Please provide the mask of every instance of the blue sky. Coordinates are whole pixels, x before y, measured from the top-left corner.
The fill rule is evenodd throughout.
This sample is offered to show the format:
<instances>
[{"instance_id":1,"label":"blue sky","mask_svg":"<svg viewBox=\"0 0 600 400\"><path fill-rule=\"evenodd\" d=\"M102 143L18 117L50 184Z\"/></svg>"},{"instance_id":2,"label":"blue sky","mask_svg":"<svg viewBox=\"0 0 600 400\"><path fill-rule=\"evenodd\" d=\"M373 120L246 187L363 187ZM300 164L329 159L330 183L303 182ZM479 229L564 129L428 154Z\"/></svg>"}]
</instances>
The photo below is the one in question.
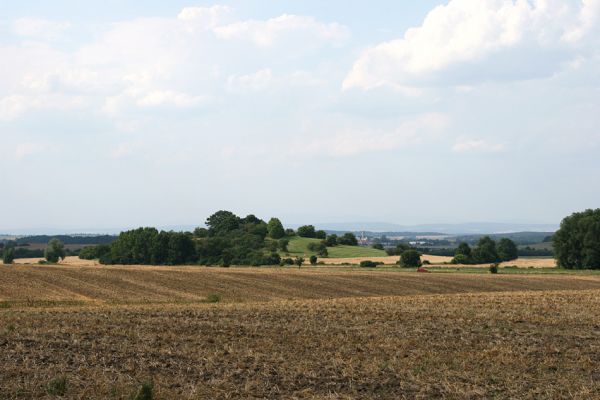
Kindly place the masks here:
<instances>
[{"instance_id":1,"label":"blue sky","mask_svg":"<svg viewBox=\"0 0 600 400\"><path fill-rule=\"evenodd\" d=\"M600 0L462 0L409 2L375 1L251 1L212 2L110 1L22 1L3 6L0 22L0 183L0 231L46 227L65 229L117 228L144 225L197 225L218 208L262 217L279 216L287 223L373 221L403 224L477 222L555 223L575 210L598 207L600 196L600 53Z\"/></svg>"}]
</instances>

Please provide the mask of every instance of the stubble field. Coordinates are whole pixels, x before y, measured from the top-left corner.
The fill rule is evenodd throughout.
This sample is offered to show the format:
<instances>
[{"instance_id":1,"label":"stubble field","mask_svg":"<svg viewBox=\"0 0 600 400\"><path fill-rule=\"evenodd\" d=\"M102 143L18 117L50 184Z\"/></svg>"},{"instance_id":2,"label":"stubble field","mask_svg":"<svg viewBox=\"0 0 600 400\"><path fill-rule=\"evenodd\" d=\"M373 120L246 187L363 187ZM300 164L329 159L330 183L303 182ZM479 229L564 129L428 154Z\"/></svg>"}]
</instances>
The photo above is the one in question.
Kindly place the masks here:
<instances>
[{"instance_id":1,"label":"stubble field","mask_svg":"<svg viewBox=\"0 0 600 400\"><path fill-rule=\"evenodd\" d=\"M430 274L328 270L231 269L144 267L1 266L0 277L0 398L55 398L58 390L67 399L133 399L144 382L153 387L153 399L266 398L377 398L386 399L409 398L599 398L600 390L600 275L502 275ZM206 304L209 294L220 294L220 303Z\"/></svg>"}]
</instances>

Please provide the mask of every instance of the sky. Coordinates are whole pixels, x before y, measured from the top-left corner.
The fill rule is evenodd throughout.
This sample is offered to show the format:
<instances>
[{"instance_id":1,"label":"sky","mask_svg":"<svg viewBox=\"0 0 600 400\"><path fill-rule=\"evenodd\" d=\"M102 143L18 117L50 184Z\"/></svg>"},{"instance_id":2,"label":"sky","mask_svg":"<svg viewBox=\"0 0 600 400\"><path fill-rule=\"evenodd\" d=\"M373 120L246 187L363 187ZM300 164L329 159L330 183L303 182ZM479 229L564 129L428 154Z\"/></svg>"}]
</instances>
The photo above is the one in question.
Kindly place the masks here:
<instances>
[{"instance_id":1,"label":"sky","mask_svg":"<svg viewBox=\"0 0 600 400\"><path fill-rule=\"evenodd\" d=\"M375 221L407 225L474 222L556 223L572 212L600 205L600 0L460 0L404 2L394 1L196 1L70 0L41 1L25 0L2 5L0 26L0 231L46 228L71 230L202 224L208 215L220 209L267 218L278 215L286 224L332 222Z\"/></svg>"}]
</instances>

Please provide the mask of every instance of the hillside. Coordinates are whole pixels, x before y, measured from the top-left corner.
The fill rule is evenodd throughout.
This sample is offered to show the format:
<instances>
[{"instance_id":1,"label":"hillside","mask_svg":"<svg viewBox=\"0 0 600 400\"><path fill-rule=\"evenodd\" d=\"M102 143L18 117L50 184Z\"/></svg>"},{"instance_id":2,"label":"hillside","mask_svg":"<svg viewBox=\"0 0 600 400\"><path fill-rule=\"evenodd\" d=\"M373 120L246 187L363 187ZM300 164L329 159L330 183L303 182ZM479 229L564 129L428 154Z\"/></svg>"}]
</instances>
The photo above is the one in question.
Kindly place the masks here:
<instances>
[{"instance_id":1,"label":"hillside","mask_svg":"<svg viewBox=\"0 0 600 400\"><path fill-rule=\"evenodd\" d=\"M350 246L338 245L340 246L330 247L327 248L330 258L345 258L368 257L383 257L387 255L384 250L379 250L367 247L357 246ZM310 243L320 243L321 239L302 238L304 237L295 236L291 238L288 247L290 256L300 256L305 257L316 254L315 252L307 250ZM282 253L282 257L286 254Z\"/></svg>"}]
</instances>

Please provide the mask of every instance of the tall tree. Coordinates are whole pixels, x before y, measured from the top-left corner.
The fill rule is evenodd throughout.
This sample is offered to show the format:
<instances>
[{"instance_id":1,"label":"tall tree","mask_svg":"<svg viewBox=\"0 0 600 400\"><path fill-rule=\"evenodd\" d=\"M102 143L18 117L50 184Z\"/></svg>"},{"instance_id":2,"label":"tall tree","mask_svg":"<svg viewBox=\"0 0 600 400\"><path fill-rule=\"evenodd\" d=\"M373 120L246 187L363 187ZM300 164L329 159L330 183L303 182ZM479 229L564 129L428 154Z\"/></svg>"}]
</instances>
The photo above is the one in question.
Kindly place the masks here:
<instances>
[{"instance_id":1,"label":"tall tree","mask_svg":"<svg viewBox=\"0 0 600 400\"><path fill-rule=\"evenodd\" d=\"M271 218L268 223L268 236L273 239L279 239L285 236L285 231L283 226L281 222L278 218Z\"/></svg>"},{"instance_id":2,"label":"tall tree","mask_svg":"<svg viewBox=\"0 0 600 400\"><path fill-rule=\"evenodd\" d=\"M66 254L63 243L57 239L51 239L48 244L45 251L45 257L47 261L53 263L57 263L60 259L64 259L66 256Z\"/></svg>"},{"instance_id":3,"label":"tall tree","mask_svg":"<svg viewBox=\"0 0 600 400\"><path fill-rule=\"evenodd\" d=\"M560 228L554 236L553 245L557 264L561 267L571 269L600 269L600 209L589 209L583 212L577 212L563 219Z\"/></svg>"},{"instance_id":4,"label":"tall tree","mask_svg":"<svg viewBox=\"0 0 600 400\"><path fill-rule=\"evenodd\" d=\"M501 261L510 261L518 259L518 249L514 241L508 238L502 238L498 243L497 248L497 252L499 257Z\"/></svg>"},{"instance_id":5,"label":"tall tree","mask_svg":"<svg viewBox=\"0 0 600 400\"><path fill-rule=\"evenodd\" d=\"M483 236L479 241L476 248L473 251L473 258L476 263L494 263L500 261L500 257L498 255L496 247L496 243L488 236Z\"/></svg>"}]
</instances>

